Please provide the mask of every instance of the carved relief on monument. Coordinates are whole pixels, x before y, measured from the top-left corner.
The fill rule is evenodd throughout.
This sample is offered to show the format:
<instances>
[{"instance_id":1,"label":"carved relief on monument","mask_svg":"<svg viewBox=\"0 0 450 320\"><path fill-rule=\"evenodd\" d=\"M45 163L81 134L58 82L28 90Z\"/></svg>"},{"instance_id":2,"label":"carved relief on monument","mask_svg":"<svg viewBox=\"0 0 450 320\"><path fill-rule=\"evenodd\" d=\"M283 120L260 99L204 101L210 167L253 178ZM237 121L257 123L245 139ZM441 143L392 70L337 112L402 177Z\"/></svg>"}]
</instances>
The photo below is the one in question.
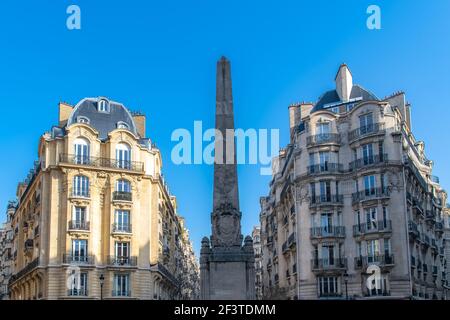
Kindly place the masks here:
<instances>
[{"instance_id":1,"label":"carved relief on monument","mask_svg":"<svg viewBox=\"0 0 450 320\"><path fill-rule=\"evenodd\" d=\"M213 213L213 226L216 231L214 241L216 246L230 247L234 245L241 245L242 239L240 232L240 213L233 207L228 203L222 203Z\"/></svg>"}]
</instances>

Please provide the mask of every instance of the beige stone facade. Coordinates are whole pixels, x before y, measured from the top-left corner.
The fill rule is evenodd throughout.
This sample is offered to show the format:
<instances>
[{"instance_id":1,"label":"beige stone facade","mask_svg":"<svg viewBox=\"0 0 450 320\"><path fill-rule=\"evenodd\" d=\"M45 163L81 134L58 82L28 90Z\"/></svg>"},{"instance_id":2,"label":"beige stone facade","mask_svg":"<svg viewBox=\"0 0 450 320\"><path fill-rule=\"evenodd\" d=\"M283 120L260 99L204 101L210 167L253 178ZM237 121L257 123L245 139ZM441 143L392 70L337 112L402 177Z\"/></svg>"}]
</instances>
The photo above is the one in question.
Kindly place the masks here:
<instances>
[{"instance_id":1,"label":"beige stone facade","mask_svg":"<svg viewBox=\"0 0 450 320\"><path fill-rule=\"evenodd\" d=\"M6 215L7 219L0 229L0 300L6 300L9 298L8 291L8 283L11 276L12 271L11 266L13 258L13 232L11 224L11 220L14 213L15 208L16 204L15 202L8 203Z\"/></svg>"},{"instance_id":2,"label":"beige stone facade","mask_svg":"<svg viewBox=\"0 0 450 320\"><path fill-rule=\"evenodd\" d=\"M416 140L412 132L410 106L401 92L380 100L370 92L353 83L352 74L346 65L342 65L337 73L335 90L327 91L316 103L299 103L289 107L291 142L273 162L273 175L268 196L261 198L261 212L260 216L263 259L263 296L270 299L446 299L447 285L443 211L447 197L437 178L432 176L433 162L426 157L423 142Z\"/></svg>"},{"instance_id":3,"label":"beige stone facade","mask_svg":"<svg viewBox=\"0 0 450 320\"><path fill-rule=\"evenodd\" d=\"M255 257L255 296L257 300L261 300L263 298L262 293L262 261L263 263L262 256L261 235L261 231L260 226L255 226L252 231L253 245Z\"/></svg>"},{"instance_id":4,"label":"beige stone facade","mask_svg":"<svg viewBox=\"0 0 450 320\"><path fill-rule=\"evenodd\" d=\"M11 223L14 234L13 249L13 275L9 282L9 292L11 299L190 299L198 295L198 266L183 219L177 212L176 198L170 194L162 174L162 161L160 151L145 135L145 115L130 113L122 104L103 98L85 98L74 107L61 102L59 125L41 137L38 149L39 158L26 181L18 185L17 193L18 202Z\"/></svg>"}]
</instances>

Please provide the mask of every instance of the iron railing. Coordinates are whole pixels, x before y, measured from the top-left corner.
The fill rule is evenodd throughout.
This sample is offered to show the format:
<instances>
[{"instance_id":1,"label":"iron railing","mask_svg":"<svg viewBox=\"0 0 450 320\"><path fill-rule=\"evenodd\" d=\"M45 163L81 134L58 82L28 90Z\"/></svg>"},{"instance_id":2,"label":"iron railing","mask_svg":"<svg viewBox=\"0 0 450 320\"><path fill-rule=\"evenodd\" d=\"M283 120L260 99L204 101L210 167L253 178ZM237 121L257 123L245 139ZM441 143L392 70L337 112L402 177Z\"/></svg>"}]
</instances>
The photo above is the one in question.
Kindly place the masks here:
<instances>
[{"instance_id":1,"label":"iron railing","mask_svg":"<svg viewBox=\"0 0 450 320\"><path fill-rule=\"evenodd\" d=\"M64 163L97 167L103 167L108 168L129 170L142 172L144 168L143 162L123 160L112 159L108 158L94 157L86 157L82 156L82 157L76 155L70 154L60 154L59 162Z\"/></svg>"},{"instance_id":2,"label":"iron railing","mask_svg":"<svg viewBox=\"0 0 450 320\"><path fill-rule=\"evenodd\" d=\"M326 163L317 164L308 166L308 173L309 175L325 173L342 173L344 172L343 165L338 163L334 163L324 162Z\"/></svg>"},{"instance_id":3,"label":"iron railing","mask_svg":"<svg viewBox=\"0 0 450 320\"><path fill-rule=\"evenodd\" d=\"M71 230L86 230L84 231L90 230L90 222L88 221L71 220L68 224L68 229Z\"/></svg>"},{"instance_id":4,"label":"iron railing","mask_svg":"<svg viewBox=\"0 0 450 320\"><path fill-rule=\"evenodd\" d=\"M384 232L388 232L392 231L392 227L391 220L380 220L378 221L369 222L365 223L361 223L353 226L353 236L357 236L370 233Z\"/></svg>"},{"instance_id":5,"label":"iron railing","mask_svg":"<svg viewBox=\"0 0 450 320\"><path fill-rule=\"evenodd\" d=\"M64 254L63 257L63 262L67 264L93 264L94 260L94 257L90 255L74 255L70 253L68 254Z\"/></svg>"},{"instance_id":6,"label":"iron railing","mask_svg":"<svg viewBox=\"0 0 450 320\"><path fill-rule=\"evenodd\" d=\"M131 192L119 191L114 191L113 194L113 200L118 201L132 201L132 194Z\"/></svg>"},{"instance_id":7,"label":"iron railing","mask_svg":"<svg viewBox=\"0 0 450 320\"><path fill-rule=\"evenodd\" d=\"M325 270L346 269L347 267L347 258L343 258L337 257L339 258L323 259L312 259L311 262L311 267L313 271Z\"/></svg>"},{"instance_id":8,"label":"iron railing","mask_svg":"<svg viewBox=\"0 0 450 320\"><path fill-rule=\"evenodd\" d=\"M112 232L115 233L132 233L132 226L131 224L113 223L112 226Z\"/></svg>"},{"instance_id":9,"label":"iron railing","mask_svg":"<svg viewBox=\"0 0 450 320\"><path fill-rule=\"evenodd\" d=\"M296 244L296 233L294 232L290 234L288 238L288 246L292 247L293 246Z\"/></svg>"},{"instance_id":10,"label":"iron railing","mask_svg":"<svg viewBox=\"0 0 450 320\"><path fill-rule=\"evenodd\" d=\"M385 188L376 188L366 189L362 191L358 192L352 194L352 199L353 203L361 201L363 201L381 198L385 198L390 196L390 192L389 192L388 188L384 187Z\"/></svg>"},{"instance_id":11,"label":"iron railing","mask_svg":"<svg viewBox=\"0 0 450 320\"><path fill-rule=\"evenodd\" d=\"M349 171L352 171L363 167L368 166L374 165L382 163L387 163L388 161L388 155L386 154L376 154L378 155L374 155L367 157L360 158L349 163Z\"/></svg>"},{"instance_id":12,"label":"iron railing","mask_svg":"<svg viewBox=\"0 0 450 320\"><path fill-rule=\"evenodd\" d=\"M393 254L386 254L382 255L378 255L364 256L355 257L355 268L365 268L370 265L374 265L387 266L394 265L394 258Z\"/></svg>"},{"instance_id":13,"label":"iron railing","mask_svg":"<svg viewBox=\"0 0 450 320\"><path fill-rule=\"evenodd\" d=\"M384 123L373 123L363 126L362 126L349 132L349 141L351 141L373 134L375 134L384 132Z\"/></svg>"},{"instance_id":14,"label":"iron railing","mask_svg":"<svg viewBox=\"0 0 450 320\"><path fill-rule=\"evenodd\" d=\"M307 145L310 146L328 143L332 143L339 144L340 142L340 135L335 133L321 133L323 134L319 134L308 136L307 139Z\"/></svg>"},{"instance_id":15,"label":"iron railing","mask_svg":"<svg viewBox=\"0 0 450 320\"><path fill-rule=\"evenodd\" d=\"M343 195L329 194L326 195L314 196L311 197L310 204L311 205L330 204L343 204Z\"/></svg>"},{"instance_id":16,"label":"iron railing","mask_svg":"<svg viewBox=\"0 0 450 320\"><path fill-rule=\"evenodd\" d=\"M311 233L311 237L312 239L316 239L334 237L344 238L345 236L345 227L343 226L323 226L319 227L313 227L310 229Z\"/></svg>"},{"instance_id":17,"label":"iron railing","mask_svg":"<svg viewBox=\"0 0 450 320\"><path fill-rule=\"evenodd\" d=\"M108 265L119 266L136 266L137 264L137 257L135 256L117 256L113 255L115 256L108 256Z\"/></svg>"}]
</instances>

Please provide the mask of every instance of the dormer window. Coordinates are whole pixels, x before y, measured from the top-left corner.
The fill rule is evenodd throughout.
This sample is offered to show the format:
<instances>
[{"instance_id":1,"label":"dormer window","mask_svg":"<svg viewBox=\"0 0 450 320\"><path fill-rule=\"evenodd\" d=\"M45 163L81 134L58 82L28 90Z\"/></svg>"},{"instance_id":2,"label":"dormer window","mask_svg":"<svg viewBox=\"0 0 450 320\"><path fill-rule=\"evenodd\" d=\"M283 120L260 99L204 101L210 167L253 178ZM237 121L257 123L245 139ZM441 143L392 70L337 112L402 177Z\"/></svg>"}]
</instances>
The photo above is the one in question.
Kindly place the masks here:
<instances>
[{"instance_id":1,"label":"dormer window","mask_svg":"<svg viewBox=\"0 0 450 320\"><path fill-rule=\"evenodd\" d=\"M117 128L120 129L129 129L129 126L126 122L120 121L117 124Z\"/></svg>"},{"instance_id":2,"label":"dormer window","mask_svg":"<svg viewBox=\"0 0 450 320\"><path fill-rule=\"evenodd\" d=\"M98 111L101 112L109 112L109 104L107 100L103 99L102 99L98 101Z\"/></svg>"},{"instance_id":3,"label":"dormer window","mask_svg":"<svg viewBox=\"0 0 450 320\"><path fill-rule=\"evenodd\" d=\"M77 117L77 123L81 123L88 124L90 123L90 120L86 117L82 116L78 116L80 117Z\"/></svg>"}]
</instances>

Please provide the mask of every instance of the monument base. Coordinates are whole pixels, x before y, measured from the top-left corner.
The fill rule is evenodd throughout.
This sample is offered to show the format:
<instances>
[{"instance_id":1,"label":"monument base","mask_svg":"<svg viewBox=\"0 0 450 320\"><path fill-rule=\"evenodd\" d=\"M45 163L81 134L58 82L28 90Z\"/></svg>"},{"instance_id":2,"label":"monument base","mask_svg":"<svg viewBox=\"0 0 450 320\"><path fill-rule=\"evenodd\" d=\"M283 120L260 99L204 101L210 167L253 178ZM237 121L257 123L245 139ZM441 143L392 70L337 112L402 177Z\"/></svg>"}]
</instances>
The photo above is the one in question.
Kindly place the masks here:
<instances>
[{"instance_id":1,"label":"monument base","mask_svg":"<svg viewBox=\"0 0 450 320\"><path fill-rule=\"evenodd\" d=\"M253 248L249 246L251 242L251 237L249 241L246 238L246 243L250 242L242 247L223 248L219 247L213 248L209 248L209 240L207 245L203 240L200 260L201 262L200 270L201 278L201 299L206 300L255 300L255 274L254 255Z\"/></svg>"}]
</instances>

